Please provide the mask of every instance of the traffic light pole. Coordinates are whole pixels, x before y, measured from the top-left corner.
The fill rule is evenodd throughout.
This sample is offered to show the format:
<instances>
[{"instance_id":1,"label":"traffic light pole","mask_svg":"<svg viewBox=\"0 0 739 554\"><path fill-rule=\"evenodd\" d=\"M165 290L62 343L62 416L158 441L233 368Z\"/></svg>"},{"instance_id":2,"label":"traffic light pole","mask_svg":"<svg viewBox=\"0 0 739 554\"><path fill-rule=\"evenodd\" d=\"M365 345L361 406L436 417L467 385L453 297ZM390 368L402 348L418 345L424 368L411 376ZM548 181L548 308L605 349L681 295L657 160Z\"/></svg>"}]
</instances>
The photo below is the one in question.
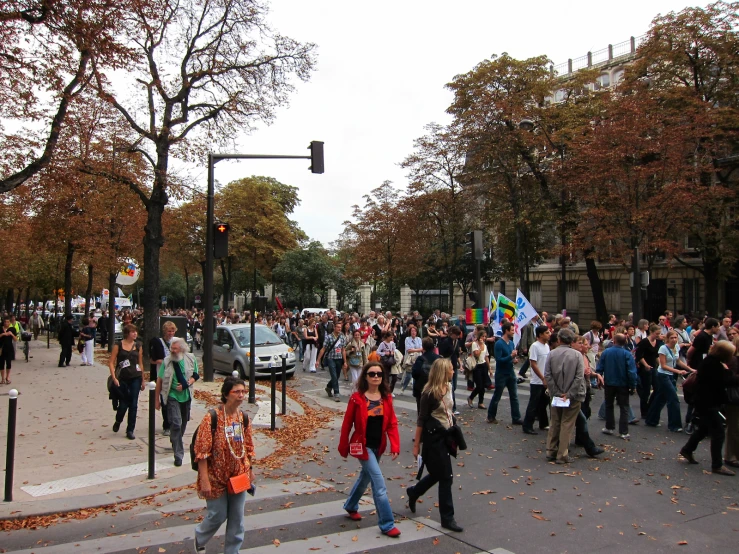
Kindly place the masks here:
<instances>
[{"instance_id":1,"label":"traffic light pole","mask_svg":"<svg viewBox=\"0 0 739 554\"><path fill-rule=\"evenodd\" d=\"M323 142L313 140L308 148L312 151L310 156L273 155L245 154L219 154L209 153L208 158L208 177L207 198L204 291L205 315L203 350L203 367L204 381L212 382L214 377L212 348L214 331L213 318L213 305L214 285L213 281L214 257L214 167L219 161L229 159L309 159L312 163L310 168L313 173L324 174ZM250 382L253 382L254 369L252 357L250 372ZM253 312L252 314L252 329L255 323Z\"/></svg>"},{"instance_id":2,"label":"traffic light pole","mask_svg":"<svg viewBox=\"0 0 739 554\"><path fill-rule=\"evenodd\" d=\"M208 176L206 222L206 235L204 289L205 315L203 349L203 365L204 381L212 382L214 378L213 359L212 351L214 330L213 319L213 291L214 251L213 244L214 238L213 234L214 214L214 167L217 160L214 154L208 154Z\"/></svg>"}]
</instances>

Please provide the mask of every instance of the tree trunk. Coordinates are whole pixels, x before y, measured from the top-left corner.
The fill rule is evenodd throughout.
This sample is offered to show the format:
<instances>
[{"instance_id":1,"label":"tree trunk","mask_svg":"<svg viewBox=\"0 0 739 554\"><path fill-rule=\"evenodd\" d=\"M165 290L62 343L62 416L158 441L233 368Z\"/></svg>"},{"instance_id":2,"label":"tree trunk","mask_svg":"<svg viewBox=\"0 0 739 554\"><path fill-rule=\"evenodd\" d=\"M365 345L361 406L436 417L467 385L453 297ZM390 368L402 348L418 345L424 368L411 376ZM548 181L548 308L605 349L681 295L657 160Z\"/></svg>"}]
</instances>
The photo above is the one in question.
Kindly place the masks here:
<instances>
[{"instance_id":1,"label":"tree trunk","mask_svg":"<svg viewBox=\"0 0 739 554\"><path fill-rule=\"evenodd\" d=\"M8 312L8 313L12 312L13 308L14 291L12 287L9 287L6 292L6 296L4 310Z\"/></svg>"},{"instance_id":2,"label":"tree trunk","mask_svg":"<svg viewBox=\"0 0 739 554\"><path fill-rule=\"evenodd\" d=\"M72 312L71 300L72 301L71 295L72 293L72 267L75 248L74 244L68 241L66 259L65 263L64 284L65 314L68 314Z\"/></svg>"},{"instance_id":3,"label":"tree trunk","mask_svg":"<svg viewBox=\"0 0 739 554\"><path fill-rule=\"evenodd\" d=\"M607 307L605 301L602 282L599 276L595 261L591 256L593 250L588 250L584 252L587 275L589 280L593 296L596 314L596 319L605 325L608 321Z\"/></svg>"},{"instance_id":4,"label":"tree trunk","mask_svg":"<svg viewBox=\"0 0 739 554\"><path fill-rule=\"evenodd\" d=\"M16 316L18 319L20 316L20 309L22 293L22 288L18 288L15 305L13 312Z\"/></svg>"},{"instance_id":5,"label":"tree trunk","mask_svg":"<svg viewBox=\"0 0 739 554\"><path fill-rule=\"evenodd\" d=\"M186 284L185 307L186 310L189 310L191 306L190 305L190 295L189 272L187 268L187 267L184 267L184 271Z\"/></svg>"},{"instance_id":6,"label":"tree trunk","mask_svg":"<svg viewBox=\"0 0 739 554\"><path fill-rule=\"evenodd\" d=\"M109 289L108 306L108 352L112 352L114 343L115 331L115 298L114 289L116 285L116 273L112 272L109 275L109 283L108 291Z\"/></svg>"},{"instance_id":7,"label":"tree trunk","mask_svg":"<svg viewBox=\"0 0 739 554\"><path fill-rule=\"evenodd\" d=\"M165 241L162 230L162 215L165 207L168 202L166 191L168 170L169 144L169 137L165 135L156 145L157 161L152 192L146 204L147 214L147 220L143 242L144 250L144 297L143 301L144 323L143 344L148 345L151 338L159 336L159 319L158 315L160 286L160 251ZM148 348L143 349L145 366L149 364ZM205 301L212 302L212 298Z\"/></svg>"},{"instance_id":8,"label":"tree trunk","mask_svg":"<svg viewBox=\"0 0 739 554\"><path fill-rule=\"evenodd\" d=\"M88 280L85 299L86 301L86 307L85 312L86 316L90 317L90 309L93 284L93 265L88 263Z\"/></svg>"}]
</instances>

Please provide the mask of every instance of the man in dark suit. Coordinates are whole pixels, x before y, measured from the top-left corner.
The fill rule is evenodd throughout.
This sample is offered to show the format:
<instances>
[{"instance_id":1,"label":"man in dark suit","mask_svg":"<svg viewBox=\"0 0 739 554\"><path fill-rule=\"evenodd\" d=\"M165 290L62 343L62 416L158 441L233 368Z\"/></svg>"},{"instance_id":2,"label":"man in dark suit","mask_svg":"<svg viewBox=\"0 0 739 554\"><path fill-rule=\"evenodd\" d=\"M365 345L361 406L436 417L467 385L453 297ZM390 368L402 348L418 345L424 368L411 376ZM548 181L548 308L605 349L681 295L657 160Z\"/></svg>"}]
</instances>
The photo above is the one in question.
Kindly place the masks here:
<instances>
[{"instance_id":1,"label":"man in dark suit","mask_svg":"<svg viewBox=\"0 0 739 554\"><path fill-rule=\"evenodd\" d=\"M58 367L65 367L70 365L72 354L72 350L74 343L74 331L71 324L73 317L71 314L65 314L64 319L60 326L58 334L58 339L61 347L61 351L59 359Z\"/></svg>"}]
</instances>

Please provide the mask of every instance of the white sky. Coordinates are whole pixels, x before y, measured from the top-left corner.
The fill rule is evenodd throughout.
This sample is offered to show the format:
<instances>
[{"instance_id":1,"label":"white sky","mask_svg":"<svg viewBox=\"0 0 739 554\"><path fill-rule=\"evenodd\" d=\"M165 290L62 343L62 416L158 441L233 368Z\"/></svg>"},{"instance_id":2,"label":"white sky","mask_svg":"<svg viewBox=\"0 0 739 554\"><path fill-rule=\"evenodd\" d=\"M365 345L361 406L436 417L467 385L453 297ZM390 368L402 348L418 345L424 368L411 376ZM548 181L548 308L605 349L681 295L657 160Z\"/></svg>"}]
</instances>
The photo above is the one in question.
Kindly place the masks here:
<instances>
[{"instance_id":1,"label":"white sky","mask_svg":"<svg viewBox=\"0 0 739 554\"><path fill-rule=\"evenodd\" d=\"M324 140L326 174L313 176L308 170L309 160L267 161L221 161L216 167L216 179L222 183L247 175L268 175L300 189L301 205L293 216L309 237L327 244L338 237L355 204L363 204L362 196L386 180L405 188L406 172L397 165L412 152L412 141L423 134L423 126L430 122L448 123L449 117L445 112L453 97L443 86L493 54L507 53L519 59L545 54L557 64L645 33L656 14L683 10L686 0L627 0L606 3L578 0L559 2L532 0L528 2L411 0L360 2L343 0L272 0L270 22L276 30L295 39L318 44L318 67L309 83L299 83L289 108L280 111L274 124L241 139L241 153L307 155L310 140ZM206 168L201 166L202 184L206 183Z\"/></svg>"}]
</instances>

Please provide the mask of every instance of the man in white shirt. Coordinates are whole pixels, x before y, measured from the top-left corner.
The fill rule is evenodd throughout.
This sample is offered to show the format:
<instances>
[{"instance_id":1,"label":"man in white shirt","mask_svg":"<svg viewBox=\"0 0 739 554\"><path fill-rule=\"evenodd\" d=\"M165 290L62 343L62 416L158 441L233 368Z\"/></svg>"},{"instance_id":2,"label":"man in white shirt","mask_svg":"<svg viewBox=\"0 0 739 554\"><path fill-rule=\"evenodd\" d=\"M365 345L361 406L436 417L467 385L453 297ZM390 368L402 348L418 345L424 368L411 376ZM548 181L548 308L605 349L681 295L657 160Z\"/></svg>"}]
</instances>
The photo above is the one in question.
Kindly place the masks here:
<instances>
[{"instance_id":1,"label":"man in white shirt","mask_svg":"<svg viewBox=\"0 0 739 554\"><path fill-rule=\"evenodd\" d=\"M529 360L532 373L530 380L530 399L527 407L522 426L524 433L532 435L538 434L533 428L535 418L538 414L540 430L545 430L549 429L547 407L549 403L549 399L545 392L548 386L544 377L544 369L550 352L549 343L551 332L547 326L543 325L535 329L536 341L529 347Z\"/></svg>"}]
</instances>

